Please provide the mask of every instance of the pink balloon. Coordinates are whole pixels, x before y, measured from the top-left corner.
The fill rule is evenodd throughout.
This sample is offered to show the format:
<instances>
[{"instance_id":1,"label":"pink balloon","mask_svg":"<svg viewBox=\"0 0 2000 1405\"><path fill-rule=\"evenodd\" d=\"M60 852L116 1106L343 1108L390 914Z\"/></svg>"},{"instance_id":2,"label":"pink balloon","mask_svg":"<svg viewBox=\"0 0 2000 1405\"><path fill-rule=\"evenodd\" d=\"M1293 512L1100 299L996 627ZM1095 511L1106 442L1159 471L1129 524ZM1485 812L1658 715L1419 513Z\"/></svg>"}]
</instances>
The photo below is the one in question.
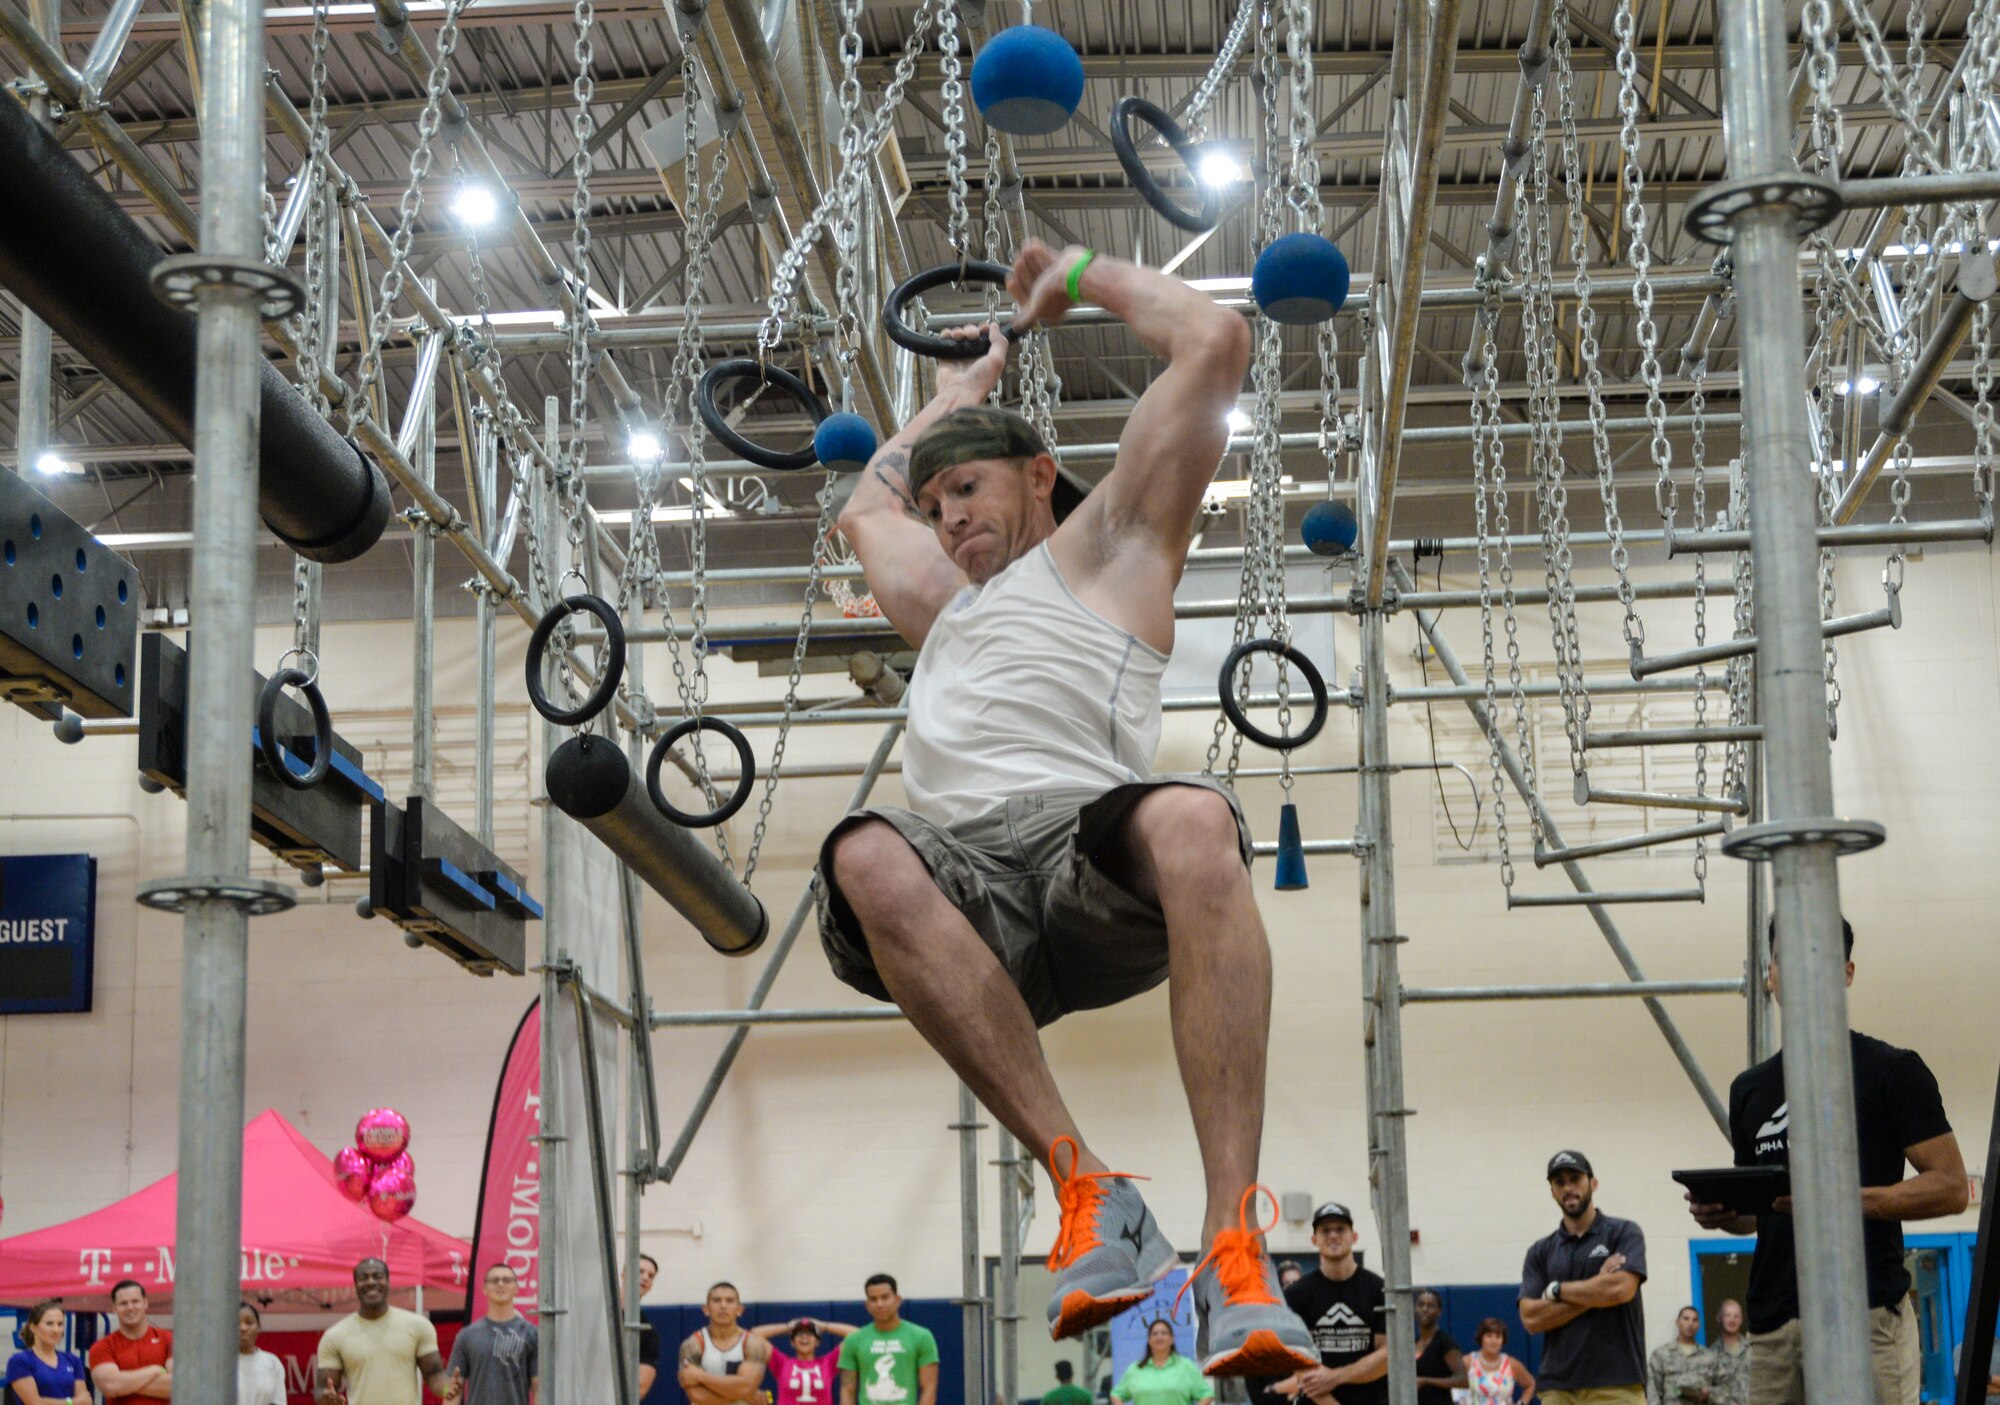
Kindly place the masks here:
<instances>
[{"instance_id":1,"label":"pink balloon","mask_svg":"<svg viewBox=\"0 0 2000 1405\"><path fill-rule=\"evenodd\" d=\"M396 1222L410 1214L416 1201L417 1189L413 1176L404 1172L385 1169L377 1174L371 1184L367 1198L368 1207L379 1218L387 1222Z\"/></svg>"},{"instance_id":2,"label":"pink balloon","mask_svg":"<svg viewBox=\"0 0 2000 1405\"><path fill-rule=\"evenodd\" d=\"M343 1147L336 1153L333 1160L336 1181L342 1193L352 1201L360 1202L366 1199L376 1164L355 1147Z\"/></svg>"},{"instance_id":3,"label":"pink balloon","mask_svg":"<svg viewBox=\"0 0 2000 1405\"><path fill-rule=\"evenodd\" d=\"M404 1152L390 1161L372 1167L372 1179L379 1179L388 1175L398 1173L413 1180L415 1173L414 1160L410 1153Z\"/></svg>"},{"instance_id":4,"label":"pink balloon","mask_svg":"<svg viewBox=\"0 0 2000 1405\"><path fill-rule=\"evenodd\" d=\"M378 1108L365 1113L358 1121L355 1132L355 1145L367 1156L377 1162L390 1162L404 1151L410 1139L410 1126L401 1114L390 1108Z\"/></svg>"}]
</instances>

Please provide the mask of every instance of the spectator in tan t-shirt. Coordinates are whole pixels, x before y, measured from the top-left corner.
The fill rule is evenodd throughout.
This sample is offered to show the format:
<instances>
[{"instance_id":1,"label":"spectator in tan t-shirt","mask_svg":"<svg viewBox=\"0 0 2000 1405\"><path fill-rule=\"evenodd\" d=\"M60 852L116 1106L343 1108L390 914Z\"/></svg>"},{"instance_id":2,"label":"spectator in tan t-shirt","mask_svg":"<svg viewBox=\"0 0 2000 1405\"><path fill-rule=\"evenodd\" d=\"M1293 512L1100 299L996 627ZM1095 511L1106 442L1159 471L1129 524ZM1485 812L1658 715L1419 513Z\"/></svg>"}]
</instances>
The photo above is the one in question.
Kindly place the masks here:
<instances>
[{"instance_id":1,"label":"spectator in tan t-shirt","mask_svg":"<svg viewBox=\"0 0 2000 1405\"><path fill-rule=\"evenodd\" d=\"M448 1405L459 1395L459 1382L446 1372L434 1326L420 1314L389 1305L390 1277L385 1261L369 1257L356 1265L353 1274L359 1310L339 1320L322 1335L316 1361L316 1405L336 1405L344 1398L347 1405L421 1405L421 1388L426 1386Z\"/></svg>"},{"instance_id":2,"label":"spectator in tan t-shirt","mask_svg":"<svg viewBox=\"0 0 2000 1405\"><path fill-rule=\"evenodd\" d=\"M141 1402L172 1399L172 1333L151 1325L147 1320L148 1300L144 1285L129 1279L116 1283L111 1294L117 1328L92 1346L87 1357L91 1380L108 1405L137 1405Z\"/></svg>"}]
</instances>

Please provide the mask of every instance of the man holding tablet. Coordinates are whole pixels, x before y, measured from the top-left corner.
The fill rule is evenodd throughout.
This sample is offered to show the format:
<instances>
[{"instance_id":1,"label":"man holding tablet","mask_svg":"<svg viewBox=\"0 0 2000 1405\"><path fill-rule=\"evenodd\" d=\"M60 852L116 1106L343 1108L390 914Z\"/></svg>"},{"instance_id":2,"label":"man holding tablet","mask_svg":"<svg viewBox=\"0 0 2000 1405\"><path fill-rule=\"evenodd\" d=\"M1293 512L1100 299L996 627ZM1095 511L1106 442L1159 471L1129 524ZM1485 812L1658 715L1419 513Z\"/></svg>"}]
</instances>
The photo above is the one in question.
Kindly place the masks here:
<instances>
[{"instance_id":1,"label":"man holding tablet","mask_svg":"<svg viewBox=\"0 0 2000 1405\"><path fill-rule=\"evenodd\" d=\"M1918 1054L1853 1031L1851 1041L1861 1176L1871 1355L1876 1405L1918 1405L1921 1370L1920 1348L1900 1222L1955 1214L1967 1206L1968 1188L1961 1153L1944 1111L1936 1079ZM1750 1405L1805 1405L1799 1294L1790 1196L1779 1196L1768 1213L1742 1215L1722 1204L1700 1202L1689 1192L1690 1212L1704 1228L1757 1237L1746 1304L1749 1330ZM1789 1164L1789 1115L1781 1052L1740 1074L1731 1086L1730 1123L1735 1163L1740 1167ZM1778 945L1774 921L1765 987L1775 996L1779 991ZM1843 919L1847 984L1853 982L1853 930ZM1919 1173L1904 1179L1905 1160Z\"/></svg>"}]
</instances>

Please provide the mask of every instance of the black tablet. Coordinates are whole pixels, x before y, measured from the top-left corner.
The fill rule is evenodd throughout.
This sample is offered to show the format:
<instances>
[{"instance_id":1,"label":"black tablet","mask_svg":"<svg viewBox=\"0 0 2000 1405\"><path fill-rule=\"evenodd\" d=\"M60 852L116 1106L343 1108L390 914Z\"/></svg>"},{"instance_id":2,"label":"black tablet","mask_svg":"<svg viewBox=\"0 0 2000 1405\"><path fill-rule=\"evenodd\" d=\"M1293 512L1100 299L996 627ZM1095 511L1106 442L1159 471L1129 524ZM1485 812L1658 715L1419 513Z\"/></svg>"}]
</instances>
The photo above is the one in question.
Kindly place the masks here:
<instances>
[{"instance_id":1,"label":"black tablet","mask_svg":"<svg viewBox=\"0 0 2000 1405\"><path fill-rule=\"evenodd\" d=\"M1781 1165L1672 1171L1671 1177L1688 1189L1695 1203L1723 1205L1740 1214L1769 1213L1776 1198L1790 1194L1789 1167Z\"/></svg>"}]
</instances>

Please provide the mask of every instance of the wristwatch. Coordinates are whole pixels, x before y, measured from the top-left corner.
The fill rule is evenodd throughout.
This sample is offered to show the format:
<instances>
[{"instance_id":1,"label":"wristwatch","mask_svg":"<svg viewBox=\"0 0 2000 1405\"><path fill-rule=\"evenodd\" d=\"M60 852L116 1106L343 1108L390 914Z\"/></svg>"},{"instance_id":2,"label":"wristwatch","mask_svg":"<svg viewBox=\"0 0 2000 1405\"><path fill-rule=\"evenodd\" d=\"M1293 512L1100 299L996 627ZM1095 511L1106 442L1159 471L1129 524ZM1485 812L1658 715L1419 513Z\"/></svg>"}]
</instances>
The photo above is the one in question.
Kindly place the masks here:
<instances>
[{"instance_id":1,"label":"wristwatch","mask_svg":"<svg viewBox=\"0 0 2000 1405\"><path fill-rule=\"evenodd\" d=\"M1548 1286L1543 1296L1547 1300L1560 1303L1562 1299L1561 1291L1562 1285L1560 1281L1552 1281Z\"/></svg>"}]
</instances>

